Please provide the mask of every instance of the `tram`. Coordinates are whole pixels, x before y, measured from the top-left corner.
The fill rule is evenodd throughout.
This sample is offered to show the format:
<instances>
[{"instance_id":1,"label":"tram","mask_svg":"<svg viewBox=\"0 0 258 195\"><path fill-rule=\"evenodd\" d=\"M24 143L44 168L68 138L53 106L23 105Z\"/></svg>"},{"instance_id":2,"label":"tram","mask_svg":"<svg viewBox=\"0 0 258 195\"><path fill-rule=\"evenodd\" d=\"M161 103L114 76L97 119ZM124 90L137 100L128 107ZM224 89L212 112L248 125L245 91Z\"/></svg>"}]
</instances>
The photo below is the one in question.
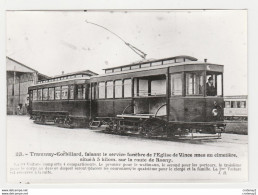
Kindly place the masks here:
<instances>
[{"instance_id":1,"label":"tram","mask_svg":"<svg viewBox=\"0 0 258 195\"><path fill-rule=\"evenodd\" d=\"M101 75L87 75L87 77L60 80L59 82L53 81L47 84L42 83L29 88L31 111L31 115L34 120L40 123L51 121L55 123L70 126L79 126L88 124L92 128L103 128L108 133L128 134L126 133L141 135L149 137L161 136L168 137L181 137L193 132L198 133L220 134L225 128L223 108L224 103L223 94L223 65L213 64L206 61L202 62L198 61L194 57L182 55L173 57L141 62L104 69L105 74Z\"/></svg>"}]
</instances>

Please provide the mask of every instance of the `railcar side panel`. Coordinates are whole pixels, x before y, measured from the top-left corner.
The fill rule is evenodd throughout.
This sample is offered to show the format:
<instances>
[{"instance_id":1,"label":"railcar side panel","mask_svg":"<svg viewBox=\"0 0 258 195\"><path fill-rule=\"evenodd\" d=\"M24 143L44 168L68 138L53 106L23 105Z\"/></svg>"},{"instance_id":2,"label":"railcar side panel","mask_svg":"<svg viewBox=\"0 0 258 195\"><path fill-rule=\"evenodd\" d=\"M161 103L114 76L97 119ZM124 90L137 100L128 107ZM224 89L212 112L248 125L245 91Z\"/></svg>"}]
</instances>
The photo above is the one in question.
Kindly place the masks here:
<instances>
[{"instance_id":1,"label":"railcar side panel","mask_svg":"<svg viewBox=\"0 0 258 195\"><path fill-rule=\"evenodd\" d=\"M134 101L134 114L155 114L162 105L166 104L166 97L153 97L149 98L135 98ZM161 109L157 114L160 116L165 116L166 114L165 109Z\"/></svg>"},{"instance_id":2,"label":"railcar side panel","mask_svg":"<svg viewBox=\"0 0 258 195\"><path fill-rule=\"evenodd\" d=\"M101 99L97 100L95 106L96 104L96 115L99 117L116 117L116 115L121 114L122 114L123 110L128 106L131 105L132 100L130 99L106 99L100 100ZM130 114L134 111L132 111L132 107L128 107L130 108L126 109L125 114Z\"/></svg>"},{"instance_id":3,"label":"railcar side panel","mask_svg":"<svg viewBox=\"0 0 258 195\"><path fill-rule=\"evenodd\" d=\"M205 106L206 102L205 98L198 98L191 97L187 98L184 98L184 121L189 122L205 122L206 120Z\"/></svg>"},{"instance_id":4,"label":"railcar side panel","mask_svg":"<svg viewBox=\"0 0 258 195\"><path fill-rule=\"evenodd\" d=\"M184 99L181 98L183 97L178 97L174 98L170 98L169 101L169 121L184 121Z\"/></svg>"},{"instance_id":5,"label":"railcar side panel","mask_svg":"<svg viewBox=\"0 0 258 195\"><path fill-rule=\"evenodd\" d=\"M47 101L33 102L32 105L32 110L34 111L49 112L47 111L54 112L70 112L68 113L72 116L87 117L90 115L89 104L90 106L90 101L87 101L84 100L80 101Z\"/></svg>"},{"instance_id":6,"label":"railcar side panel","mask_svg":"<svg viewBox=\"0 0 258 195\"><path fill-rule=\"evenodd\" d=\"M224 101L223 97L208 97L210 98L206 98L206 107L205 105L206 111L206 120L209 121L215 121L213 120L219 121L223 121L223 117L224 113L223 109ZM220 113L221 117L217 116L219 117L214 117L212 113L212 110L215 108L219 110L219 115Z\"/></svg>"}]
</instances>

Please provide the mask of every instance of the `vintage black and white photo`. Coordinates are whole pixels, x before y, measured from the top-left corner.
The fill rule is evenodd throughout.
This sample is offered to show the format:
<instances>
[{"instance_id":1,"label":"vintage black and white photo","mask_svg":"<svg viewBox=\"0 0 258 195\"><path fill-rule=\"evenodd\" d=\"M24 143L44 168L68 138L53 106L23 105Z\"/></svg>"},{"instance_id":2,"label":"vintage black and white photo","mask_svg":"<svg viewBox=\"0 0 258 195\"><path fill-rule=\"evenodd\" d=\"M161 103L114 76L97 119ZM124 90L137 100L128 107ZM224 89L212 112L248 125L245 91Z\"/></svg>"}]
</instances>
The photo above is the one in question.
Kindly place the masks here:
<instances>
[{"instance_id":1,"label":"vintage black and white photo","mask_svg":"<svg viewBox=\"0 0 258 195\"><path fill-rule=\"evenodd\" d=\"M119 182L179 182L183 183L210 182L248 182L248 104L247 81L247 10L86 10L66 11L6 11L6 30L7 140L7 180L12 183L54 183Z\"/></svg>"}]
</instances>

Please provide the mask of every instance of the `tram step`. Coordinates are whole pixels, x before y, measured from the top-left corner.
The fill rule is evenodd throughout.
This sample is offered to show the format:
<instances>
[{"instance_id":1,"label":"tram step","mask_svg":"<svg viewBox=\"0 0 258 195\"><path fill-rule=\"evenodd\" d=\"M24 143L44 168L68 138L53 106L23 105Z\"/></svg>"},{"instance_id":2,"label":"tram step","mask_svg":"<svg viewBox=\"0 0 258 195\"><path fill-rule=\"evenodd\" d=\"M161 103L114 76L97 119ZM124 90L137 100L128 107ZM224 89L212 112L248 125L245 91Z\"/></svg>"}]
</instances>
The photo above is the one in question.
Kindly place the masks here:
<instances>
[{"instance_id":1,"label":"tram step","mask_svg":"<svg viewBox=\"0 0 258 195\"><path fill-rule=\"evenodd\" d=\"M101 121L92 121L90 124L90 128L96 128L101 126Z\"/></svg>"},{"instance_id":2,"label":"tram step","mask_svg":"<svg viewBox=\"0 0 258 195\"><path fill-rule=\"evenodd\" d=\"M124 125L120 125L121 130L122 129L126 129L129 130L130 129L131 130L135 130L139 128L136 126Z\"/></svg>"}]
</instances>

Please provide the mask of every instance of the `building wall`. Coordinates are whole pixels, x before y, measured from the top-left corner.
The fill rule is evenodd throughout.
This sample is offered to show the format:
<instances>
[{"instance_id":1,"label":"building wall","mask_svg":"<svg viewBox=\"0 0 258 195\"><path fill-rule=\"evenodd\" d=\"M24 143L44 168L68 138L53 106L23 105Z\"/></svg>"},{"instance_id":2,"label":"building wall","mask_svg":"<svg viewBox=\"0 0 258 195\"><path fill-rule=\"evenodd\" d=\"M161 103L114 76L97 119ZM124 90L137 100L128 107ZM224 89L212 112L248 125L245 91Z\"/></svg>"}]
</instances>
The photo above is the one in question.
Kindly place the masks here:
<instances>
[{"instance_id":1,"label":"building wall","mask_svg":"<svg viewBox=\"0 0 258 195\"><path fill-rule=\"evenodd\" d=\"M27 114L27 110L28 102L27 97L28 99L28 87L34 84L35 76L37 76L33 73L22 73L10 71L8 71L7 74L7 114ZM18 107L19 105L20 109Z\"/></svg>"}]
</instances>

